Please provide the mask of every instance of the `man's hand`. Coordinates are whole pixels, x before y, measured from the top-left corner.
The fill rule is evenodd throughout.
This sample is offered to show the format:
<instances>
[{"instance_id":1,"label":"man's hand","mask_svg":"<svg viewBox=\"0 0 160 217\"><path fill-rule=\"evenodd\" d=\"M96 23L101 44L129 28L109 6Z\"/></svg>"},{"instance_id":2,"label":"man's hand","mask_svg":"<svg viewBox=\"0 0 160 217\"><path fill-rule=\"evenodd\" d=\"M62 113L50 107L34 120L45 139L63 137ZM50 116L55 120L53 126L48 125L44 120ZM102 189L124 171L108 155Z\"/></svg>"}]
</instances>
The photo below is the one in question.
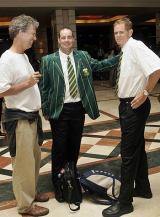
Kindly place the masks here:
<instances>
[{"instance_id":1,"label":"man's hand","mask_svg":"<svg viewBox=\"0 0 160 217\"><path fill-rule=\"evenodd\" d=\"M41 75L38 71L36 72L35 72L29 77L28 82L29 86L31 87L35 85L37 83L38 83L41 77Z\"/></svg>"},{"instance_id":2,"label":"man's hand","mask_svg":"<svg viewBox=\"0 0 160 217\"><path fill-rule=\"evenodd\" d=\"M138 108L140 106L144 103L147 98L146 94L145 96L143 92L139 94L131 101L131 107L134 109Z\"/></svg>"},{"instance_id":3,"label":"man's hand","mask_svg":"<svg viewBox=\"0 0 160 217\"><path fill-rule=\"evenodd\" d=\"M11 95L15 95L21 92L22 91L27 89L33 86L37 83L38 83L40 78L41 78L41 74L38 72L34 72L28 79L20 83L12 85L8 90L0 94L0 97L11 96Z\"/></svg>"},{"instance_id":4,"label":"man's hand","mask_svg":"<svg viewBox=\"0 0 160 217\"><path fill-rule=\"evenodd\" d=\"M44 118L45 120L49 120L49 116L46 116L45 114Z\"/></svg>"}]
</instances>

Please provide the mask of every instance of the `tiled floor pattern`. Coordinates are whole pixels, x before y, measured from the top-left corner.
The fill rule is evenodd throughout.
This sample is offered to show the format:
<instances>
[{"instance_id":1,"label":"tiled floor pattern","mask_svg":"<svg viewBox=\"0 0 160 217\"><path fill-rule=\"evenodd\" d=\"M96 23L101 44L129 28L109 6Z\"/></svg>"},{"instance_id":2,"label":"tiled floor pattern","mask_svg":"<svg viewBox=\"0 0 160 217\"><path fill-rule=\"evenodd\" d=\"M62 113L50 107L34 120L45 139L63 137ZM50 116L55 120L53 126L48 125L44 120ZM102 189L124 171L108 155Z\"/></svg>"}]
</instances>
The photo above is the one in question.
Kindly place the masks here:
<instances>
[{"instance_id":1,"label":"tiled floor pattern","mask_svg":"<svg viewBox=\"0 0 160 217\"><path fill-rule=\"evenodd\" d=\"M100 82L95 85L98 102L101 113L100 117L96 120L91 120L87 115L86 117L84 133L82 140L80 155L78 162L78 166L81 171L95 167L104 169L112 169L119 172L120 166L120 157L119 146L121 133L119 127L119 122L117 121L118 115L118 101L108 83ZM160 106L155 97L151 97L152 107L150 118L146 126L145 139L146 137L146 149L148 154L150 178L154 197L150 200L141 199L135 198L134 200L135 212L125 216L137 217L160 217L159 200L160 202L160 190L159 186L160 174L160 121L159 110ZM50 160L50 154L52 139L46 139L42 147L42 159L40 173L40 182L39 186L41 190L48 193L51 197L50 201L44 204L44 205L50 209L50 213L46 216L67 217L73 216L78 217L82 216L85 217L102 217L101 213L105 206L95 204L85 198L79 211L75 213L70 212L67 203L60 204L55 201L50 179L50 171L51 167ZM12 176L11 178L12 172L11 160L6 146L0 148L0 217L18 217L15 206L16 204L13 196L11 184ZM43 126L45 131L49 131L49 124L43 119ZM159 84L154 93L159 89Z\"/></svg>"}]
</instances>

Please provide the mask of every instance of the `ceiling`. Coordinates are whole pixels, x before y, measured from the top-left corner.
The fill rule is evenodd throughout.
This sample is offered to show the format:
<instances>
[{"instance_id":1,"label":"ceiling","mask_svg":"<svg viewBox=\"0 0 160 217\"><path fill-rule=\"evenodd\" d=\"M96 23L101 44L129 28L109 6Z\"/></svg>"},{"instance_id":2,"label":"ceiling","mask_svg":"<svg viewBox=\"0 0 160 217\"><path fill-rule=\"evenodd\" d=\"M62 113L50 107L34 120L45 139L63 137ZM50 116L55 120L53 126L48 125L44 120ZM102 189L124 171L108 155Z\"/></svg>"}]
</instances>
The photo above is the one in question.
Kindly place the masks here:
<instances>
[{"instance_id":1,"label":"ceiling","mask_svg":"<svg viewBox=\"0 0 160 217\"><path fill-rule=\"evenodd\" d=\"M159 11L160 11L160 8L142 8L131 7L127 8L119 7L102 7L104 8L98 7L83 8L85 7L82 8L77 8L75 9L76 13L76 16L89 15L98 15L109 16L124 15L128 15L131 19L134 22L132 23L136 22L136 24L140 24L149 19L151 19L155 18L155 14ZM13 8L0 8L0 16L3 17L8 16L6 17L11 17L16 16L23 13L34 17L43 22L50 21L50 17L53 12L56 8L48 7L43 7L35 8L37 7L29 8L15 8L11 7Z\"/></svg>"},{"instance_id":2,"label":"ceiling","mask_svg":"<svg viewBox=\"0 0 160 217\"><path fill-rule=\"evenodd\" d=\"M154 7L146 8L126 7L125 8L121 7L122 8L116 7L102 7L104 8L98 7L83 8L85 7L81 8L75 8L76 12L76 15L86 15L91 14L96 15L100 14L107 15L114 15L127 14L132 16L136 15L141 16L149 14L154 14L159 11L160 11L160 8L152 8ZM8 8L10 7L4 8L0 7L0 16L15 16L19 14L26 13L26 14L38 17L42 17L44 18L50 16L50 15L55 9L56 8L48 7L38 7L22 8Z\"/></svg>"}]
</instances>

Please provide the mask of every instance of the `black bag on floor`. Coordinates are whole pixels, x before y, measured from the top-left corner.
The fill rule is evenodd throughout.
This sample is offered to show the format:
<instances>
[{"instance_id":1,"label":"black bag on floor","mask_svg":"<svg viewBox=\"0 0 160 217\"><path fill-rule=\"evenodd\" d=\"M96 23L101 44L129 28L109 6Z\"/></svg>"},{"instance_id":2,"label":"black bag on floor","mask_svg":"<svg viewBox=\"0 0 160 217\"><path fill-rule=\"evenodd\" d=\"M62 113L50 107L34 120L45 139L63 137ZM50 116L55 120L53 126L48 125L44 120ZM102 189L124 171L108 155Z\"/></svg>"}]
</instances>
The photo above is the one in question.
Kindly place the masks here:
<instances>
[{"instance_id":1,"label":"black bag on floor","mask_svg":"<svg viewBox=\"0 0 160 217\"><path fill-rule=\"evenodd\" d=\"M73 162L67 162L64 168L64 173L63 171L61 179L62 187L63 196L66 202L68 202L69 206L72 211L76 211L80 209L80 204L82 201L82 194L81 187L79 179L79 175L78 177L77 172ZM72 204L76 205L76 208L72 208L71 205Z\"/></svg>"},{"instance_id":2,"label":"black bag on floor","mask_svg":"<svg viewBox=\"0 0 160 217\"><path fill-rule=\"evenodd\" d=\"M97 170L91 170L84 172L81 176L80 181L83 188L86 193L94 203L106 205L110 205L118 199L120 188L121 183L120 182L120 178L115 177L115 176L113 173L105 171Z\"/></svg>"}]
</instances>

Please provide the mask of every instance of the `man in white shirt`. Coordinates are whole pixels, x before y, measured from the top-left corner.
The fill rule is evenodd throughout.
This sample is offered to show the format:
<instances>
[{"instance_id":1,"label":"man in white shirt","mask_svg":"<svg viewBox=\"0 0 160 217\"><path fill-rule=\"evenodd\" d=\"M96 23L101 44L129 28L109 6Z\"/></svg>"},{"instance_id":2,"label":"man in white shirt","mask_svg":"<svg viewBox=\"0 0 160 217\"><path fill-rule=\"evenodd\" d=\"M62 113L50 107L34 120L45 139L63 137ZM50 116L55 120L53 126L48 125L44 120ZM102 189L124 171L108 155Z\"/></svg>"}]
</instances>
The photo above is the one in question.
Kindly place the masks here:
<instances>
[{"instance_id":1,"label":"man in white shirt","mask_svg":"<svg viewBox=\"0 0 160 217\"><path fill-rule=\"evenodd\" d=\"M16 200L17 201L18 213L27 216L40 216L48 214L49 210L43 207L35 205L34 201L44 202L48 200L48 195L47 197L42 194L38 194L36 191L37 182L39 173L40 162L41 158L40 149L38 142L38 133L39 119L38 112L41 106L41 100L39 90L37 84L41 76L39 72L34 72L26 54L23 52L31 47L36 38L36 30L40 24L36 20L29 16L21 15L20 16L13 18L9 27L9 33L13 42L10 48L3 53L0 60L0 97L4 97L6 107L4 113L4 120L9 144L9 148L12 159L13 169L13 189Z\"/></svg>"},{"instance_id":2,"label":"man in white shirt","mask_svg":"<svg viewBox=\"0 0 160 217\"><path fill-rule=\"evenodd\" d=\"M120 74L117 87L118 91L118 97L120 98L119 113L122 136L121 141L121 156L122 160L121 171L121 185L119 199L117 202L102 212L104 217L118 217L131 212L134 210L132 205L133 197L139 197L148 199L153 197L148 177L148 169L147 156L145 150L145 143L144 134L145 126L150 110L150 102L148 96L156 84L160 77L160 58L153 52L142 42L132 38L132 22L127 18L122 19L118 20L114 23L114 34L116 42L121 48L122 54L122 58L120 66Z\"/></svg>"}]
</instances>

